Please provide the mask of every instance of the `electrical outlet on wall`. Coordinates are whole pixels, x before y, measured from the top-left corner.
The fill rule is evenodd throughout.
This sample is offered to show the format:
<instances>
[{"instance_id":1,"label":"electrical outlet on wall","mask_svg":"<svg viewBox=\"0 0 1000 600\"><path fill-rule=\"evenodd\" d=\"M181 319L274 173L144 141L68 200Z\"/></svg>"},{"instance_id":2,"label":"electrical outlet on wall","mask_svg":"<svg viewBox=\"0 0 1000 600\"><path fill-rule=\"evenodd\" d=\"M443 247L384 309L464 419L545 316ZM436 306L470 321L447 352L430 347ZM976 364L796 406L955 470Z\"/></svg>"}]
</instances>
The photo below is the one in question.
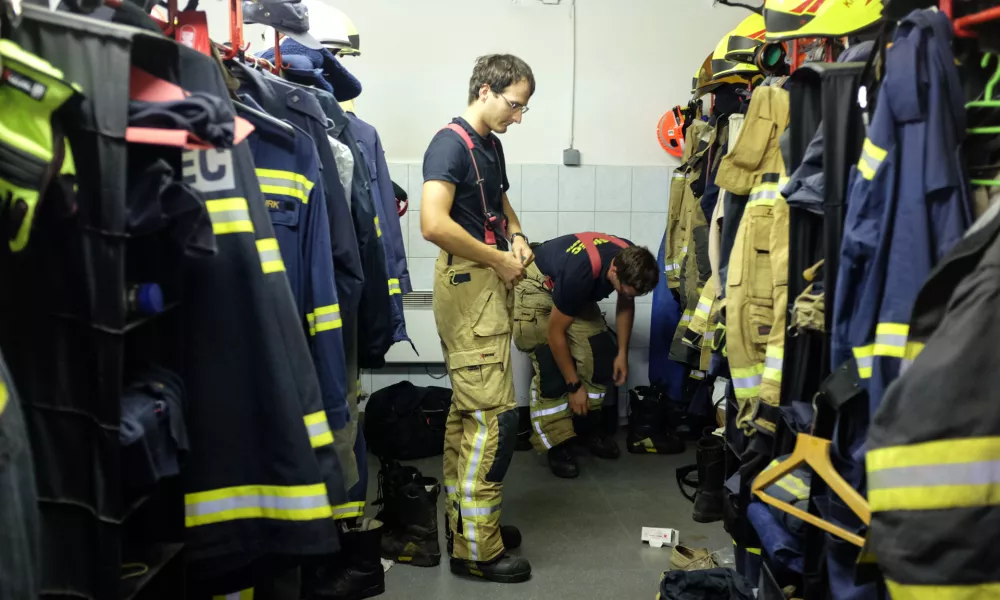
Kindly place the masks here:
<instances>
[{"instance_id":1,"label":"electrical outlet on wall","mask_svg":"<svg viewBox=\"0 0 1000 600\"><path fill-rule=\"evenodd\" d=\"M570 148L563 151L563 162L564 166L581 166L581 156L579 150Z\"/></svg>"}]
</instances>

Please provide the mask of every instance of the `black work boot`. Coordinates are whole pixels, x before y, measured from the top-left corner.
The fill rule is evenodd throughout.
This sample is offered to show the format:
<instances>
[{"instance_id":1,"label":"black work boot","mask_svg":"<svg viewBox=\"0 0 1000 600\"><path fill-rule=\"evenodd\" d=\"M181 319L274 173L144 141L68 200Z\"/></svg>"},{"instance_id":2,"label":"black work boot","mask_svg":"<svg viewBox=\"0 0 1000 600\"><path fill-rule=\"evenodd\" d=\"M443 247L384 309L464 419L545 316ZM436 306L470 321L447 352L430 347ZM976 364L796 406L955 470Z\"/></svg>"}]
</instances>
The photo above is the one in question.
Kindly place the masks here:
<instances>
[{"instance_id":1,"label":"black work boot","mask_svg":"<svg viewBox=\"0 0 1000 600\"><path fill-rule=\"evenodd\" d=\"M381 465L378 475L378 497L374 504L380 507L375 519L382 521L386 533L399 527L398 516L388 509L399 496L403 488L422 477L421 472L415 467L403 465L397 461L393 460L380 459Z\"/></svg>"},{"instance_id":2,"label":"black work boot","mask_svg":"<svg viewBox=\"0 0 1000 600\"><path fill-rule=\"evenodd\" d=\"M548 450L547 455L550 469L555 476L562 478L575 478L579 476L579 468L575 457L569 446L571 439Z\"/></svg>"},{"instance_id":3,"label":"black work boot","mask_svg":"<svg viewBox=\"0 0 1000 600\"><path fill-rule=\"evenodd\" d=\"M527 559L503 553L495 559L489 562L473 561L451 558L450 565L452 573L459 575L463 575L480 578L489 581L501 583L517 583L527 581L531 574L531 567Z\"/></svg>"},{"instance_id":4,"label":"black work boot","mask_svg":"<svg viewBox=\"0 0 1000 600\"><path fill-rule=\"evenodd\" d=\"M699 475L699 481L698 490L695 497L692 517L696 522L707 523L723 520L723 489L725 481L725 441L712 433L713 429L708 427L697 444L696 457Z\"/></svg>"},{"instance_id":5,"label":"black work boot","mask_svg":"<svg viewBox=\"0 0 1000 600\"><path fill-rule=\"evenodd\" d=\"M437 515L437 500L441 490L438 480L430 477L419 477L391 494L387 492L385 498L384 511L394 524L382 537L381 550L382 557L404 564L425 567L438 566L441 556L438 538Z\"/></svg>"},{"instance_id":6,"label":"black work boot","mask_svg":"<svg viewBox=\"0 0 1000 600\"><path fill-rule=\"evenodd\" d=\"M509 525L500 525L500 532L502 541L506 550L511 550L519 548L522 544L522 537L521 533L517 527ZM449 556L452 556L454 551L454 541L448 518L446 513L445 517L447 550Z\"/></svg>"},{"instance_id":7,"label":"black work boot","mask_svg":"<svg viewBox=\"0 0 1000 600\"><path fill-rule=\"evenodd\" d=\"M382 523L372 519L365 519L357 528L340 532L341 551L334 565L311 571L307 570L302 597L307 600L360 600L379 595L385 592L384 570L380 560L380 543L382 535Z\"/></svg>"},{"instance_id":8,"label":"black work boot","mask_svg":"<svg viewBox=\"0 0 1000 600\"><path fill-rule=\"evenodd\" d=\"M574 427L578 436L577 440L594 456L605 459L616 459L620 457L620 451L617 444L611 436L605 434L601 414L603 410L590 412L584 417L574 416Z\"/></svg>"},{"instance_id":9,"label":"black work boot","mask_svg":"<svg viewBox=\"0 0 1000 600\"><path fill-rule=\"evenodd\" d=\"M630 402L629 407L629 432L627 438L627 449L629 453L644 454L648 453L665 454L678 454L684 452L685 446L682 440L669 433L667 398L650 387L641 386L629 391Z\"/></svg>"}]
</instances>

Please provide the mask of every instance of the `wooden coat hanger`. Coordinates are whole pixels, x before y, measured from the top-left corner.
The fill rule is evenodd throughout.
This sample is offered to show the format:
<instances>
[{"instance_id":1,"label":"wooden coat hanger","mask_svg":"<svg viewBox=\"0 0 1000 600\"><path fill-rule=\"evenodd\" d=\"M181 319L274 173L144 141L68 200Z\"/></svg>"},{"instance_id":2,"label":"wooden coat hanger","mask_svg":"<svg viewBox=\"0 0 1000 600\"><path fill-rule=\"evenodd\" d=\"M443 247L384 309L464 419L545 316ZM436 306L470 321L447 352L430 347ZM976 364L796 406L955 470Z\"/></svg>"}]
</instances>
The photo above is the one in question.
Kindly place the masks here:
<instances>
[{"instance_id":1,"label":"wooden coat hanger","mask_svg":"<svg viewBox=\"0 0 1000 600\"><path fill-rule=\"evenodd\" d=\"M865 545L862 537L769 495L764 490L803 464L808 465L847 505L867 526L871 522L871 511L866 499L845 480L835 469L830 458L831 441L800 432L797 437L796 444L792 454L785 460L778 464L761 472L755 479L752 485L752 492L764 502L860 547Z\"/></svg>"}]
</instances>

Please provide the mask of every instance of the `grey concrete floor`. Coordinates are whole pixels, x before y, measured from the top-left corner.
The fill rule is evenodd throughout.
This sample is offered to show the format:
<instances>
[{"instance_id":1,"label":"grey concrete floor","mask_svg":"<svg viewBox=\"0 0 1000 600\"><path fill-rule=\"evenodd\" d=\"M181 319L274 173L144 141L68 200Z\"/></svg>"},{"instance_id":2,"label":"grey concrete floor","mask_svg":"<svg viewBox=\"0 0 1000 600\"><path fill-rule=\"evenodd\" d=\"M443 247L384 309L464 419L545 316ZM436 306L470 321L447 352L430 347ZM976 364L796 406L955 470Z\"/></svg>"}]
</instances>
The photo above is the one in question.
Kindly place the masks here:
<instances>
[{"instance_id":1,"label":"grey concrete floor","mask_svg":"<svg viewBox=\"0 0 1000 600\"><path fill-rule=\"evenodd\" d=\"M625 454L623 439L618 439L623 455L616 462L578 455L581 471L579 479L561 480L550 474L545 457L532 451L516 453L504 483L503 523L519 526L524 538L522 548L515 551L532 562L532 579L526 583L505 585L459 578L450 573L444 539L443 515L440 519L442 563L438 568L421 568L396 564L386 574L386 593L379 598L389 600L422 598L551 600L567 598L582 599L649 599L656 596L660 574L669 567L670 548L651 548L639 540L642 526L678 528L683 544L716 550L731 548L732 542L720 523L700 524L691 520L691 504L678 492L674 468L695 462L692 442L686 454L672 456ZM441 457L411 462L426 475L441 478ZM376 492L378 461L372 457L369 499L374 500Z\"/></svg>"}]
</instances>

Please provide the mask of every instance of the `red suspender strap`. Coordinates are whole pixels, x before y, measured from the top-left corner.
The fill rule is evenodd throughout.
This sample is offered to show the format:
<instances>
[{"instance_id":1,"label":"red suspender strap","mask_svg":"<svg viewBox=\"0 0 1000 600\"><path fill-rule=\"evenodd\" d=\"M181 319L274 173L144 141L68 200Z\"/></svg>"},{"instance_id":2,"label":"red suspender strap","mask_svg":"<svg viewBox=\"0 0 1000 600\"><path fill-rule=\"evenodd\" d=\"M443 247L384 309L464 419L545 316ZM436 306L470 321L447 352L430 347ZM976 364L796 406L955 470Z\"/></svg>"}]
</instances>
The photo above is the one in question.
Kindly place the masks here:
<instances>
[{"instance_id":1,"label":"red suspender strap","mask_svg":"<svg viewBox=\"0 0 1000 600\"><path fill-rule=\"evenodd\" d=\"M460 125L456 123L450 123L446 128L456 133L462 140L465 144L469 152L471 161L475 171L477 181L481 195L483 210L487 220L484 226L484 239L486 244L491 245L496 245L496 238L490 222L492 220L488 208L484 186L484 182L480 174L477 162L474 156L474 144L468 132Z\"/></svg>"},{"instance_id":2,"label":"red suspender strap","mask_svg":"<svg viewBox=\"0 0 1000 600\"><path fill-rule=\"evenodd\" d=\"M592 272L595 281L601 277L601 270L602 264L595 240L600 240L609 242L621 248L625 248L629 245L622 240L614 236L592 232L577 233L576 236L583 245L591 264Z\"/></svg>"}]
</instances>

